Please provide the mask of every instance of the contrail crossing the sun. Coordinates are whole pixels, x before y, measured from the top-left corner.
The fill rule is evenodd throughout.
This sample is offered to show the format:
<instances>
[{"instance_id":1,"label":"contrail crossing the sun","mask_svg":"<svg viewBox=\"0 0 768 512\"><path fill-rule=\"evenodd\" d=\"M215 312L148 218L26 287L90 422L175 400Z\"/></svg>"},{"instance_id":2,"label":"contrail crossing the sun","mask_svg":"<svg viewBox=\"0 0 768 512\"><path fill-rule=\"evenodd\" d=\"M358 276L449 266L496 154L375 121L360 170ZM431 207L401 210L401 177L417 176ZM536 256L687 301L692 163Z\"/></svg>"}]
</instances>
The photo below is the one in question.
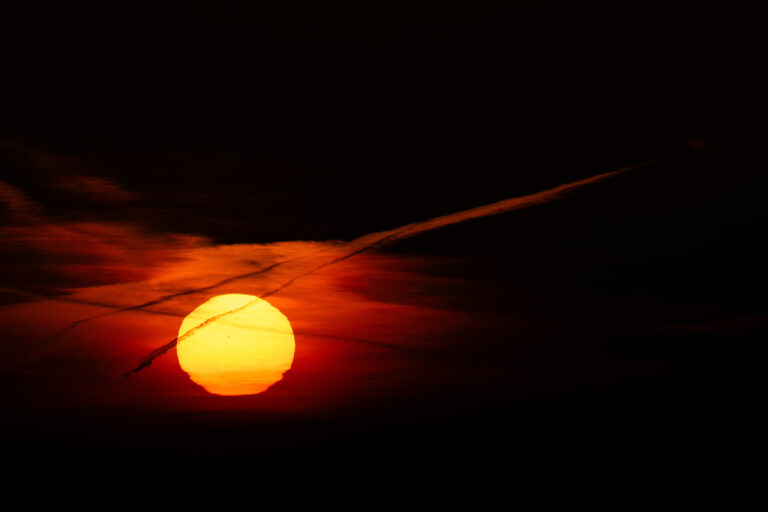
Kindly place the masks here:
<instances>
[{"instance_id":1,"label":"contrail crossing the sun","mask_svg":"<svg viewBox=\"0 0 768 512\"><path fill-rule=\"evenodd\" d=\"M334 257L319 263L314 259L308 267L280 285L262 294L260 298L248 303L241 307L212 317L146 355L132 371L126 373L125 377L138 372L152 364L155 359L166 353L195 332L215 322L250 306L264 298L277 294L298 280L317 271L348 259L363 252L393 244L401 240L440 228L472 220L548 203L561 199L584 187L594 184L638 168L647 166L657 162L645 162L560 185L550 189L527 195L508 199L423 221L413 223L389 230L367 234L342 245L343 255Z\"/></svg>"}]
</instances>

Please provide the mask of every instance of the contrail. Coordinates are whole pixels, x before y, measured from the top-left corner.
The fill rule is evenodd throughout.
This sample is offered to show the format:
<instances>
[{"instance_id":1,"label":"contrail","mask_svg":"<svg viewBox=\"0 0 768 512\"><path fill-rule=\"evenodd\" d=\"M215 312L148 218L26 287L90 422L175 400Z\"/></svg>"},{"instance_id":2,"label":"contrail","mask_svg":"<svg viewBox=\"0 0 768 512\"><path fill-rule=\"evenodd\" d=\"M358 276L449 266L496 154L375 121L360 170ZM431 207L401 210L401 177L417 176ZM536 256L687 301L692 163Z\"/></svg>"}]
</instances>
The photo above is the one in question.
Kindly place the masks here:
<instances>
[{"instance_id":1,"label":"contrail","mask_svg":"<svg viewBox=\"0 0 768 512\"><path fill-rule=\"evenodd\" d=\"M426 232L467 221L504 213L554 201L565 197L575 191L637 168L648 166L657 161L649 161L561 185L547 190L523 196L512 198L419 222L408 224L394 229L368 234L351 241L341 247L347 250L346 254L316 265L290 279L284 283L264 293L260 297L238 308L214 316L146 355L134 369L123 375L127 377L151 365L154 360L166 353L182 341L210 324L255 304L264 298L277 294L298 280L317 271L350 258L365 251L395 243L401 240Z\"/></svg>"}]
</instances>

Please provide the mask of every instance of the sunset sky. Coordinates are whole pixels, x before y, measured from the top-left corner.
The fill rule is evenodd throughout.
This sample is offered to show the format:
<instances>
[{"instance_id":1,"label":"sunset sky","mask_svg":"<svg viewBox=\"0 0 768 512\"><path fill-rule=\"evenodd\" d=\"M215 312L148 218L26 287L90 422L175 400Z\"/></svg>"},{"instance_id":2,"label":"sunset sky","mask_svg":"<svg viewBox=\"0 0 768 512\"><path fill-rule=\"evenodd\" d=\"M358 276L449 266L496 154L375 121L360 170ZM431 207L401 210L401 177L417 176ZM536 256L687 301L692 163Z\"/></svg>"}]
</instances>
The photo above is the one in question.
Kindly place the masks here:
<instances>
[{"instance_id":1,"label":"sunset sky","mask_svg":"<svg viewBox=\"0 0 768 512\"><path fill-rule=\"evenodd\" d=\"M35 6L28 2L7 9L2 16L0 110L0 371L3 434L15 442L9 458L21 480L41 475L51 479L146 486L159 480L179 484L208 471L217 485L257 481L288 493L344 487L394 500L413 492L430 504L435 493L479 509L490 504L563 503L568 496L630 508L683 509L755 503L764 497L765 473L750 469L766 456L766 262L765 84L758 79L760 34L755 17L692 5L615 7L596 2L415 3L402 7L367 4L136 2L129 4ZM215 344L243 332L257 332L268 348L266 374L226 387L212 360L244 375L247 364L216 351Z\"/></svg>"}]
</instances>

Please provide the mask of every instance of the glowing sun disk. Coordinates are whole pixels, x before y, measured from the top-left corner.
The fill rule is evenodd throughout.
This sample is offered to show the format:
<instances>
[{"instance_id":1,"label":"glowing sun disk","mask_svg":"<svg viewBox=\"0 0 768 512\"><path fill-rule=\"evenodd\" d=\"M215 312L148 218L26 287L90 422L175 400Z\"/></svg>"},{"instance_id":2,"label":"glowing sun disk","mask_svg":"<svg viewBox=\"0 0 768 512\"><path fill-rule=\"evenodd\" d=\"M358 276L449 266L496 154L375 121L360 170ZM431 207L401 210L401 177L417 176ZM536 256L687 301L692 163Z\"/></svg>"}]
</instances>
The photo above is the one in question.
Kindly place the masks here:
<instances>
[{"instance_id":1,"label":"glowing sun disk","mask_svg":"<svg viewBox=\"0 0 768 512\"><path fill-rule=\"evenodd\" d=\"M295 341L291 325L285 315L267 301L254 296L241 294L218 295L199 306L184 319L179 330L180 341L177 346L177 353L180 366L193 381L212 394L233 396L261 393L280 380L292 364L295 350ZM200 325L215 316L216 320Z\"/></svg>"}]
</instances>

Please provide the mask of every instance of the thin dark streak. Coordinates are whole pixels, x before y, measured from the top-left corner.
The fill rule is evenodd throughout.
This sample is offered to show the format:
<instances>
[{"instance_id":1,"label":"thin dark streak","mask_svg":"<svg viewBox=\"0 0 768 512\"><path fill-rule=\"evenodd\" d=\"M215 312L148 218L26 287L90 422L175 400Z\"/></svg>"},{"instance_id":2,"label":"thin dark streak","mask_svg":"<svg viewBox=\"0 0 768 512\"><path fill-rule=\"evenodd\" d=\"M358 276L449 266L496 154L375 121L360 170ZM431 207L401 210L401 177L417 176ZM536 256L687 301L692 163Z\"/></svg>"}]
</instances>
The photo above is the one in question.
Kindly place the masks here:
<instances>
[{"instance_id":1,"label":"thin dark streak","mask_svg":"<svg viewBox=\"0 0 768 512\"><path fill-rule=\"evenodd\" d=\"M26 296L31 298L55 301L60 302L99 307L114 309L122 307L111 304L107 304L102 302L84 300L71 297L67 295L46 294L5 288L0 288L0 292Z\"/></svg>"},{"instance_id":2,"label":"thin dark streak","mask_svg":"<svg viewBox=\"0 0 768 512\"><path fill-rule=\"evenodd\" d=\"M154 350L149 354L143 358L139 365L131 371L124 374L122 378L128 378L131 374L136 373L147 367L151 365L154 359L165 353L177 345L178 338L174 338L172 341Z\"/></svg>"},{"instance_id":3,"label":"thin dark streak","mask_svg":"<svg viewBox=\"0 0 768 512\"><path fill-rule=\"evenodd\" d=\"M360 338L344 337L329 335L325 335L302 331L296 331L295 334L300 335L334 340L351 342L368 345L389 350L394 350L409 353L425 353L434 354L445 353L445 351L425 348L416 348L364 339Z\"/></svg>"},{"instance_id":4,"label":"thin dark streak","mask_svg":"<svg viewBox=\"0 0 768 512\"><path fill-rule=\"evenodd\" d=\"M408 347L400 345L392 344L359 338L334 336L302 331L294 331L295 335L312 337L363 344L387 350L393 350L406 353L419 354L444 354L445 351L433 349ZM143 359L136 368L124 374L122 378L127 378L131 375L138 372L151 365L156 358L159 357L176 346L180 340L183 340L186 336L183 335L174 339L168 343L154 350Z\"/></svg>"},{"instance_id":5,"label":"thin dark streak","mask_svg":"<svg viewBox=\"0 0 768 512\"><path fill-rule=\"evenodd\" d=\"M255 299L239 307L211 317L172 340L166 344L154 350L149 354L143 358L138 366L132 370L124 374L124 378L130 377L129 376L152 364L153 360L176 346L178 342L187 338L201 329L220 319L243 310L260 301L262 299Z\"/></svg>"},{"instance_id":6,"label":"thin dark streak","mask_svg":"<svg viewBox=\"0 0 768 512\"><path fill-rule=\"evenodd\" d=\"M255 271L227 278L208 286L192 289L163 296L157 299L145 302L145 303L124 308L112 313L114 314L141 309L159 304L178 297L209 291L229 283L266 273L287 262L289 260L284 260Z\"/></svg>"},{"instance_id":7,"label":"thin dark streak","mask_svg":"<svg viewBox=\"0 0 768 512\"><path fill-rule=\"evenodd\" d=\"M265 298L276 294L293 284L298 280L319 270L351 258L361 253L431 230L466 221L546 203L566 197L572 192L586 186L615 176L634 169L654 164L657 161L650 161L603 173L569 183L559 185L550 189L527 195L508 199L456 213L437 217L424 221L413 223L391 230L364 236L352 241L347 246L371 237L380 236L382 237L355 249L344 255L319 265L290 279L283 284L263 294L258 298L238 308L212 317L144 357L136 368L123 375L127 377L151 365L153 361L173 348L181 341L200 329L222 318L246 308Z\"/></svg>"},{"instance_id":8,"label":"thin dark streak","mask_svg":"<svg viewBox=\"0 0 768 512\"><path fill-rule=\"evenodd\" d=\"M74 298L64 295L45 294L4 288L0 288L0 292L10 293L20 295L24 295L33 298L44 300L90 306L113 309L122 309L122 306L95 301L91 301ZM158 310L142 309L141 311L146 313L160 315L179 317L185 316L180 314ZM95 318L93 317L88 317L72 322L78 323Z\"/></svg>"}]
</instances>

